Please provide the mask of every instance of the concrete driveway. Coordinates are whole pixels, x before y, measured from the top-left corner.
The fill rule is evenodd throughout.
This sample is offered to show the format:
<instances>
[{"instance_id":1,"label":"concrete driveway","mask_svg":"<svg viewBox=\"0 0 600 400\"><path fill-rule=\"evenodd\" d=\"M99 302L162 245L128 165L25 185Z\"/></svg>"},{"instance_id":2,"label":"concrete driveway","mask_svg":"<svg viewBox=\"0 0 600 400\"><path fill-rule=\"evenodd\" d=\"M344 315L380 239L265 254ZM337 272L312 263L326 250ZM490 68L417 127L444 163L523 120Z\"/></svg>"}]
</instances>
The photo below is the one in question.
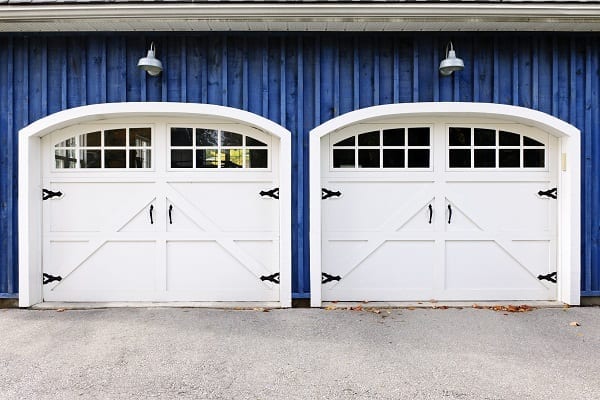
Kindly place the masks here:
<instances>
[{"instance_id":1,"label":"concrete driveway","mask_svg":"<svg viewBox=\"0 0 600 400\"><path fill-rule=\"evenodd\" d=\"M523 312L494 311L486 309L367 309L366 303L361 310L290 309L269 311L174 308L135 308L80 310L0 310L0 399L6 399L244 399L550 399L600 399L600 308L549 308Z\"/></svg>"}]
</instances>

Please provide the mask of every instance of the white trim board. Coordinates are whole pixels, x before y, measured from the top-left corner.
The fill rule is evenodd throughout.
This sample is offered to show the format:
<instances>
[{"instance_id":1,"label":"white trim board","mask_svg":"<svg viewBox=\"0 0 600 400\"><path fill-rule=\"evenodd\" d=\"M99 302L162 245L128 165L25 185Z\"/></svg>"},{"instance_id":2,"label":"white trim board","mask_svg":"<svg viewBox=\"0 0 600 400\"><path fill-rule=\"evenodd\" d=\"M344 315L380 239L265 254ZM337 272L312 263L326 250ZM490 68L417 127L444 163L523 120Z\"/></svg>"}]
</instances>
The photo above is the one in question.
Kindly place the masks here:
<instances>
[{"instance_id":1,"label":"white trim board","mask_svg":"<svg viewBox=\"0 0 600 400\"><path fill-rule=\"evenodd\" d=\"M228 107L203 104L146 102L144 103L114 103L85 106L66 110L50 115L35 122L20 130L19 135L19 307L27 307L42 302L42 251L41 138L59 129L78 124L92 122L108 122L121 118L131 118L147 116L169 118L190 118L241 124L259 129L279 139L279 175L280 189L279 193L280 263L280 307L291 307L291 211L291 135L288 130L271 121L252 113Z\"/></svg>"},{"instance_id":2,"label":"white trim board","mask_svg":"<svg viewBox=\"0 0 600 400\"><path fill-rule=\"evenodd\" d=\"M545 113L521 107L487 103L463 103L459 102L445 103L411 103L376 106L358 110L337 117L311 130L309 139L310 161L310 237L311 249L310 254L311 276L311 307L321 307L321 159L321 138L337 131L355 124L390 122L402 119L418 118L425 122L429 118L463 118L499 121L505 123L516 123L537 128L558 138L558 151L553 156L562 167L559 172L558 181L558 244L557 267L559 278L557 300L577 306L580 302L580 214L580 131L571 125ZM566 158L563 163L563 153Z\"/></svg>"}]
</instances>

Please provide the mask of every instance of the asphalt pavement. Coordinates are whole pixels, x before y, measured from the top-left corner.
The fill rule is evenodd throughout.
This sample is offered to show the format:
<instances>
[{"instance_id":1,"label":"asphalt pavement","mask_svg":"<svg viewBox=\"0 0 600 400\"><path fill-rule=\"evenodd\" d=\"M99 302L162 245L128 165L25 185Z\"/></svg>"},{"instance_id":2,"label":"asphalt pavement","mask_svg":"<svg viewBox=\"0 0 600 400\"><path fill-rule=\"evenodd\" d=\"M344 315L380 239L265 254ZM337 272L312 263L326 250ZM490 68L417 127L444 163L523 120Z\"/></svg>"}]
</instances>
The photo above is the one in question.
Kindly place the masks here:
<instances>
[{"instance_id":1,"label":"asphalt pavement","mask_svg":"<svg viewBox=\"0 0 600 400\"><path fill-rule=\"evenodd\" d=\"M186 308L127 308L80 310L0 310L0 399L385 399L455 399L524 400L529 399L600 400L600 307L493 310L468 307L448 308L379 309L365 304L352 310L337 305L329 309L241 310Z\"/></svg>"}]
</instances>

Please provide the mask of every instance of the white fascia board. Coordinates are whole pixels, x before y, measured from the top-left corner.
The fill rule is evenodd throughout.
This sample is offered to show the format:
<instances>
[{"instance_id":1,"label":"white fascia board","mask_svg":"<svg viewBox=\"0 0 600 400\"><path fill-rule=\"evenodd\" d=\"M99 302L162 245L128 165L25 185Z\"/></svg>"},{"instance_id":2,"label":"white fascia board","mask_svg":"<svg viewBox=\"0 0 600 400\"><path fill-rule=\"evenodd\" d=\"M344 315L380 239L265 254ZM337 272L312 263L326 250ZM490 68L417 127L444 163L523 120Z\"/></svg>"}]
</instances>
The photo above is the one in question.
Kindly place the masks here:
<instances>
[{"instance_id":1,"label":"white fascia board","mask_svg":"<svg viewBox=\"0 0 600 400\"><path fill-rule=\"evenodd\" d=\"M541 26L548 31L562 30L579 31L600 30L600 4L549 2L539 3L448 4L444 3L408 4L404 3L362 4L238 4L218 3L202 4L194 3L178 4L162 3L140 4L62 4L52 5L0 6L0 31L8 31L16 23L24 24L35 30L35 25L39 23L39 31L49 30L48 24L60 25L62 29L83 30L86 22L94 24L103 21L110 21L112 28L122 25L124 30L142 30L154 21L163 23L152 30L170 30L172 26L191 21L195 24L194 30L211 30L210 23L229 23L256 22L270 24L292 23L306 26L306 30L320 30L337 22L347 30L362 30L367 23L396 23L399 31L405 23L418 23L420 30L439 30L440 23L444 23L447 30L466 30L474 24L486 24L489 30L511 30L521 24ZM245 30L252 30L252 24L248 24ZM597 22L599 27L590 29Z\"/></svg>"}]
</instances>

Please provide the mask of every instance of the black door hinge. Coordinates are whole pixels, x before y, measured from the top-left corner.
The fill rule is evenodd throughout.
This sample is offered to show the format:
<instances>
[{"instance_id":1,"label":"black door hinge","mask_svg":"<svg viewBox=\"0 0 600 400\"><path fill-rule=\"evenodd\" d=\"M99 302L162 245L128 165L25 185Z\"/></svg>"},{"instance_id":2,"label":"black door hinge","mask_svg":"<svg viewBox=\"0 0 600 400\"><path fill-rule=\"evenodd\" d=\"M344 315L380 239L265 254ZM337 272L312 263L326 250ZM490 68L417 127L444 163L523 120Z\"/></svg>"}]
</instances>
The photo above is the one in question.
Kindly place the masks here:
<instances>
[{"instance_id":1,"label":"black door hinge","mask_svg":"<svg viewBox=\"0 0 600 400\"><path fill-rule=\"evenodd\" d=\"M260 280L263 281L268 281L272 282L276 284L280 284L280 280L279 279L280 273L274 273L274 274L266 276L264 275L260 277Z\"/></svg>"},{"instance_id":2,"label":"black door hinge","mask_svg":"<svg viewBox=\"0 0 600 400\"><path fill-rule=\"evenodd\" d=\"M546 196L553 199L557 199L557 189L556 187L545 191L541 191L541 190L537 193L539 197L543 196Z\"/></svg>"},{"instance_id":3,"label":"black door hinge","mask_svg":"<svg viewBox=\"0 0 600 400\"><path fill-rule=\"evenodd\" d=\"M341 279L342 278L338 275L336 276L328 274L323 272L322 275L322 284L324 284L333 281L340 281Z\"/></svg>"},{"instance_id":4,"label":"black door hinge","mask_svg":"<svg viewBox=\"0 0 600 400\"><path fill-rule=\"evenodd\" d=\"M54 281L61 281L63 277L59 276L55 276L45 273L43 273L43 283L44 285L50 283Z\"/></svg>"},{"instance_id":5,"label":"black door hinge","mask_svg":"<svg viewBox=\"0 0 600 400\"><path fill-rule=\"evenodd\" d=\"M323 200L327 199L331 197L339 197L341 196L341 192L339 191L332 191L326 188L322 188L322 198Z\"/></svg>"},{"instance_id":6,"label":"black door hinge","mask_svg":"<svg viewBox=\"0 0 600 400\"><path fill-rule=\"evenodd\" d=\"M553 272L546 275L538 275L537 279L540 280L545 280L549 281L553 283L557 283L557 272Z\"/></svg>"},{"instance_id":7,"label":"black door hinge","mask_svg":"<svg viewBox=\"0 0 600 400\"><path fill-rule=\"evenodd\" d=\"M62 197L63 195L63 193L59 191L55 192L44 188L41 190L43 191L43 195L42 200L47 200L54 197Z\"/></svg>"},{"instance_id":8,"label":"black door hinge","mask_svg":"<svg viewBox=\"0 0 600 400\"><path fill-rule=\"evenodd\" d=\"M279 188L273 188L273 189L266 191L261 191L259 192L260 196L268 196L277 199L279 199Z\"/></svg>"}]
</instances>

